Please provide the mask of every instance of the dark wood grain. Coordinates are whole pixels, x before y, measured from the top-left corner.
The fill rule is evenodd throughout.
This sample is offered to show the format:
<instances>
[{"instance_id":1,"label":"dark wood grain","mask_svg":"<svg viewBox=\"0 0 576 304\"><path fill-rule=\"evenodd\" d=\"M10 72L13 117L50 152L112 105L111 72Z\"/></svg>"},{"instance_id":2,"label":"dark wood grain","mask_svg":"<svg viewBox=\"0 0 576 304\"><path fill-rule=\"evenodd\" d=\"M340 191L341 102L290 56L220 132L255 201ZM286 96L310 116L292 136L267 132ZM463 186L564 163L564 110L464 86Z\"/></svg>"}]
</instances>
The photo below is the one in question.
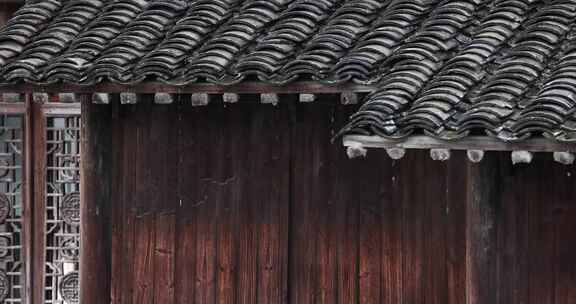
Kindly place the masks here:
<instances>
[{"instance_id":1,"label":"dark wood grain","mask_svg":"<svg viewBox=\"0 0 576 304\"><path fill-rule=\"evenodd\" d=\"M136 141L135 146L129 147L137 156L136 170L135 175L136 181L134 207L136 212L136 216L134 220L134 253L132 270L134 274L132 283L133 289L132 300L132 304L141 303L147 304L154 303L155 266L154 262L156 234L156 216L155 209L160 203L157 199L157 180L152 174L152 170L155 164L152 163L153 157L151 150L155 148L151 133L152 106L153 96L149 94L137 95L141 105L137 108L136 112L138 116L136 130Z\"/></svg>"},{"instance_id":2,"label":"dark wood grain","mask_svg":"<svg viewBox=\"0 0 576 304\"><path fill-rule=\"evenodd\" d=\"M110 105L92 105L90 96L80 95L79 98L82 102L81 153L82 164L81 185L81 255L80 259L81 279L80 301L86 304L110 302L111 292L111 225L111 174L113 161L112 156L112 134L111 130L112 120L112 114Z\"/></svg>"},{"instance_id":3,"label":"dark wood grain","mask_svg":"<svg viewBox=\"0 0 576 304\"><path fill-rule=\"evenodd\" d=\"M134 223L135 229L133 268L134 275L133 286L133 298L132 303L142 303L149 304L154 303L154 292L155 274L154 269L155 235L155 228L156 220L155 216L149 215L141 215L136 218Z\"/></svg>"},{"instance_id":4,"label":"dark wood grain","mask_svg":"<svg viewBox=\"0 0 576 304\"><path fill-rule=\"evenodd\" d=\"M222 151L224 140L221 136L222 118L217 111L216 105L210 103L205 111L196 113L189 119L199 119L201 128L205 128L202 133L198 130L197 144L199 147L198 156L200 160L199 167L199 178L192 184L188 184L189 187L198 187L195 199L192 203L194 207L193 211L196 215L196 248L195 274L196 278L195 293L195 303L216 303L217 289L217 219L218 213L216 196L218 191L216 186L218 180L216 176L221 172L222 161L219 161L222 154L214 151Z\"/></svg>"},{"instance_id":5,"label":"dark wood grain","mask_svg":"<svg viewBox=\"0 0 576 304\"><path fill-rule=\"evenodd\" d=\"M122 165L116 170L120 170L119 174L121 179L122 191L118 196L121 200L118 204L117 213L121 213L120 217L116 219L121 222L122 232L121 243L114 243L113 253L116 252L119 257L121 268L114 268L114 274L119 277L120 285L116 287L122 294L114 296L120 298L120 303L125 304L129 304L133 303L134 287L134 280L135 276L134 269L136 225L136 214L135 210L138 199L137 192L138 179L137 174L140 156L137 149L139 137L138 121L131 115L136 109L130 106L121 107L120 116L123 122L121 129L115 129L114 133L120 133L123 139L121 152L122 154Z\"/></svg>"},{"instance_id":6,"label":"dark wood grain","mask_svg":"<svg viewBox=\"0 0 576 304\"><path fill-rule=\"evenodd\" d=\"M514 176L513 184L502 189L502 201L499 211L497 235L498 243L499 275L501 279L497 286L500 290L497 299L499 303L526 303L530 301L528 297L528 269L529 238L532 238L528 234L529 206L533 205L539 189L538 166L519 165L513 168L510 174Z\"/></svg>"},{"instance_id":7,"label":"dark wood grain","mask_svg":"<svg viewBox=\"0 0 576 304\"><path fill-rule=\"evenodd\" d=\"M176 123L179 137L177 167L176 173L178 177L177 183L178 199L176 235L177 243L175 260L176 268L175 291L176 303L194 303L195 296L196 264L197 226L195 207L198 201L198 187L193 186L200 176L199 168L205 160L200 153L201 146L198 137L202 134L201 129L203 122L195 107L182 106L184 100L189 100L188 96L178 95L176 101L179 108L178 117ZM192 116L195 112L197 116Z\"/></svg>"},{"instance_id":8,"label":"dark wood grain","mask_svg":"<svg viewBox=\"0 0 576 304\"><path fill-rule=\"evenodd\" d=\"M224 109L214 109L219 117L214 123L219 123L218 143L217 148L223 157L216 160L215 171L210 184L217 210L216 219L217 223L216 232L217 247L216 274L217 278L216 303L223 304L236 303L237 286L236 281L236 269L238 269L238 257L242 254L236 244L240 218L239 211L243 208L240 194L243 187L241 186L243 161L247 152L244 143L246 136L246 127L243 123L243 116L247 113L233 107Z\"/></svg>"},{"instance_id":9,"label":"dark wood grain","mask_svg":"<svg viewBox=\"0 0 576 304\"><path fill-rule=\"evenodd\" d=\"M334 208L327 196L327 190L324 186L324 181L333 179L330 170L331 163L328 157L329 149L325 144L330 135L330 117L333 107L323 106L320 102L312 105L296 105L293 115L294 127L292 133L292 161L291 174L292 190L291 201L290 284L290 303L324 303L335 300L335 287L327 277L334 278L336 274L335 262L331 245L331 232L328 225Z\"/></svg>"},{"instance_id":10,"label":"dark wood grain","mask_svg":"<svg viewBox=\"0 0 576 304\"><path fill-rule=\"evenodd\" d=\"M387 180L383 181L381 185L383 194L381 212L382 252L381 275L382 280L381 303L402 303L404 298L403 293L403 285L404 269L403 264L404 236L403 229L404 213L402 201L402 190L401 185L404 184L403 176L400 171L402 167L400 162L388 160L389 165L380 170L388 170ZM382 154L373 156L382 159L388 158Z\"/></svg>"},{"instance_id":11,"label":"dark wood grain","mask_svg":"<svg viewBox=\"0 0 576 304\"><path fill-rule=\"evenodd\" d=\"M424 276L423 270L424 270L425 249L424 244L424 229L434 229L434 227L426 227L424 224L425 217L424 210L424 187L420 187L419 191L414 191L413 186L416 180L424 177L418 167L424 162L428 162L424 151L409 151L401 164L400 191L402 191L402 200L399 202L402 204L403 212L402 232L403 244L402 256L403 264L402 282L403 290L403 300L408 303L422 303L426 300L423 298L424 290L423 280Z\"/></svg>"},{"instance_id":12,"label":"dark wood grain","mask_svg":"<svg viewBox=\"0 0 576 304\"><path fill-rule=\"evenodd\" d=\"M24 265L23 304L31 304L33 301L33 286L34 281L33 274L35 246L34 237L34 225L35 221L34 216L34 166L35 162L34 137L34 118L32 110L32 102L28 95L25 98L25 111L21 113L24 117L23 122L24 135L23 140L24 159L23 168L23 204L22 217L23 225L22 229Z\"/></svg>"},{"instance_id":13,"label":"dark wood grain","mask_svg":"<svg viewBox=\"0 0 576 304\"><path fill-rule=\"evenodd\" d=\"M251 174L243 179L242 188L248 188L255 199L258 222L258 269L257 273L258 282L256 303L272 303L283 304L288 302L288 238L290 187L290 124L287 109L287 99L280 99L281 104L276 107L255 105L248 108L250 118L248 142L250 148L242 147L250 152L246 155L245 161L251 163ZM253 178L256 178L262 182L252 182ZM250 162L254 159L261 161Z\"/></svg>"},{"instance_id":14,"label":"dark wood grain","mask_svg":"<svg viewBox=\"0 0 576 304\"><path fill-rule=\"evenodd\" d=\"M152 171L152 179L157 181L157 188L151 188L152 192L149 197L156 200L156 213L154 264L154 303L164 303L168 304L175 303L175 279L176 231L176 211L179 204L179 196L177 184L178 152L179 139L178 126L178 107L156 104L152 109L154 117L150 122L152 146L148 149L153 157L150 164Z\"/></svg>"},{"instance_id":15,"label":"dark wood grain","mask_svg":"<svg viewBox=\"0 0 576 304\"><path fill-rule=\"evenodd\" d=\"M117 148L112 151L113 155L114 163L112 170L111 194L112 204L117 211L111 213L111 222L112 244L123 244L125 239L124 230L125 220L127 217L124 211L124 203L122 195L124 192L124 169L125 161L123 145L124 138L124 122L121 115L119 105L119 95L112 96L112 145ZM122 284L124 277L120 274L111 276L111 304L121 304L123 295ZM123 258L125 253L124 246L112 246L111 255L111 269L120 269L124 267Z\"/></svg>"},{"instance_id":16,"label":"dark wood grain","mask_svg":"<svg viewBox=\"0 0 576 304\"><path fill-rule=\"evenodd\" d=\"M45 201L46 197L45 193L46 181L46 164L47 162L45 150L46 144L46 118L43 114L38 104L31 103L31 110L30 114L33 120L32 122L33 144L34 147L41 147L34 150L33 184L34 188L33 191L34 209L32 214L34 231L33 232L34 248L45 248L45 211L46 205ZM43 267L45 260L45 250L35 250L33 256L32 267ZM32 288L32 303L43 303L44 299L44 294L41 288ZM44 272L35 270L32 274L33 278L33 284L36 286L44 286Z\"/></svg>"},{"instance_id":17,"label":"dark wood grain","mask_svg":"<svg viewBox=\"0 0 576 304\"><path fill-rule=\"evenodd\" d=\"M381 167L380 164L386 164L386 160L376 155L370 156L372 161L356 160L348 159L343 147L330 145L327 141L323 143L327 149L330 162L327 165L331 173L332 178L324 180L328 185L328 197L332 206L332 211L328 218L331 224L330 229L334 230L332 235L334 244L331 250L334 251L336 262L336 276L332 278L335 280L336 298L335 304L357 303L359 298L359 262L360 240L359 236L360 226L360 205L361 198L358 194L363 193L365 184L363 179L352 178L360 172L372 170L387 170L386 166ZM338 105L330 108L330 133L335 132L348 118L356 109L355 107ZM332 95L324 98L338 98ZM322 141L328 139L324 138L317 140ZM324 99L325 103L330 101Z\"/></svg>"},{"instance_id":18,"label":"dark wood grain","mask_svg":"<svg viewBox=\"0 0 576 304\"><path fill-rule=\"evenodd\" d=\"M467 176L466 225L466 236L467 264L466 268L467 274L466 284L467 296L466 303L471 304L496 303L498 292L496 264L497 245L497 222L496 211L500 204L501 197L500 186L493 177L499 175L499 153L490 153L481 164L471 164Z\"/></svg>"},{"instance_id":19,"label":"dark wood grain","mask_svg":"<svg viewBox=\"0 0 576 304\"><path fill-rule=\"evenodd\" d=\"M470 164L468 162L466 154L462 152L457 152L452 155L451 160L447 165L446 187L447 193L446 211L447 215L446 230L446 264L447 288L448 296L447 303L452 304L466 303L466 297L467 293L466 284L466 245L467 203L467 176Z\"/></svg>"},{"instance_id":20,"label":"dark wood grain","mask_svg":"<svg viewBox=\"0 0 576 304\"><path fill-rule=\"evenodd\" d=\"M555 251L553 267L555 288L554 297L556 304L561 304L576 303L576 236L574 232L576 229L576 187L575 172L573 167L563 167L555 166L548 171L555 183L552 189L555 199L551 202L553 206L554 221L556 225ZM538 279L534 276L533 280Z\"/></svg>"},{"instance_id":21,"label":"dark wood grain","mask_svg":"<svg viewBox=\"0 0 576 304\"><path fill-rule=\"evenodd\" d=\"M429 155L428 151L420 151L420 159L416 162L421 164L420 168L415 172L425 172L427 182L419 186L423 189L419 191L422 195L418 202L419 206L415 208L422 210L423 219L422 217L421 236L424 247L423 266L421 282L422 294L422 301L431 304L443 304L448 302L448 291L446 287L448 281L446 264L437 261L446 261L447 255L447 245L446 241L448 216L447 209L447 170L446 163L432 160Z\"/></svg>"},{"instance_id":22,"label":"dark wood grain","mask_svg":"<svg viewBox=\"0 0 576 304\"><path fill-rule=\"evenodd\" d=\"M392 177L389 168L379 165L377 161L373 161L370 168L366 168L365 172L368 179L376 182L370 183L364 183L363 187L357 189L356 198L359 209L359 231L358 236L359 240L358 283L358 301L363 304L376 303L382 303L382 262L383 243L382 232L382 216L383 212L382 208L384 197L382 189L391 182ZM375 155L373 156L383 159L384 154ZM379 195L371 195L377 193Z\"/></svg>"},{"instance_id":23,"label":"dark wood grain","mask_svg":"<svg viewBox=\"0 0 576 304\"><path fill-rule=\"evenodd\" d=\"M537 183L527 206L529 215L528 224L529 247L526 249L528 256L527 282L528 286L528 303L555 303L555 271L557 263L556 258L556 224L559 219L559 215L556 211L558 206L562 206L562 203L557 201L567 192L560 190L570 184L570 179L566 173L570 172L572 168L557 164L551 164L539 158L531 168L527 168ZM552 197L549 192L558 193ZM545 174L551 177L542 179ZM524 205L520 201L515 204Z\"/></svg>"}]
</instances>

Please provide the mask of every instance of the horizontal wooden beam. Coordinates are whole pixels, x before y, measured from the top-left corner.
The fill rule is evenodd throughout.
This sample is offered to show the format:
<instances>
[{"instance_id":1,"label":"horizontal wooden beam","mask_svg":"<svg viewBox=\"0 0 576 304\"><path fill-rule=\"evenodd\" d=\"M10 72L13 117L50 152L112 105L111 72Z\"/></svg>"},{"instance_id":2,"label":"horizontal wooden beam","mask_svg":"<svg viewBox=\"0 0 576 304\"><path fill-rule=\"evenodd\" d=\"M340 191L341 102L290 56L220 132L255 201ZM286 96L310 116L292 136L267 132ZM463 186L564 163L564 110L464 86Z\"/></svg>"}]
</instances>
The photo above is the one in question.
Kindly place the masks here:
<instances>
[{"instance_id":1,"label":"horizontal wooden beam","mask_svg":"<svg viewBox=\"0 0 576 304\"><path fill-rule=\"evenodd\" d=\"M43 113L48 116L58 116L62 115L69 116L80 115L81 111L81 105L79 102L75 103L56 103L51 102L47 103L43 103L40 107Z\"/></svg>"},{"instance_id":2,"label":"horizontal wooden beam","mask_svg":"<svg viewBox=\"0 0 576 304\"><path fill-rule=\"evenodd\" d=\"M28 109L28 105L24 102L14 103L0 102L0 114L22 114L26 113Z\"/></svg>"},{"instance_id":3,"label":"horizontal wooden beam","mask_svg":"<svg viewBox=\"0 0 576 304\"><path fill-rule=\"evenodd\" d=\"M376 148L389 149L393 148L406 149L436 149L459 150L505 151L555 152L576 152L576 144L556 142L545 138L538 138L530 139L519 142L504 142L492 137L484 136L472 136L462 139L454 141L445 141L427 136L413 136L398 140L388 139L377 136L358 136L352 135L343 137L343 144L347 147L358 147L360 143L362 148Z\"/></svg>"},{"instance_id":4,"label":"horizontal wooden beam","mask_svg":"<svg viewBox=\"0 0 576 304\"><path fill-rule=\"evenodd\" d=\"M246 82L230 85L222 85L207 83L198 83L180 86L167 84L160 82L144 82L132 85L128 85L113 83L103 83L87 86L71 84L62 84L40 85L28 84L0 85L0 92L19 93L39 92L44 93L120 93L124 92L139 93L155 93L160 92L164 93L183 94L199 93L216 94L230 93L259 94L272 93L283 94L306 93L360 93L371 92L375 90L376 86L347 83L330 85L309 81L303 81L301 82L295 82L283 85L275 85L258 82Z\"/></svg>"}]
</instances>

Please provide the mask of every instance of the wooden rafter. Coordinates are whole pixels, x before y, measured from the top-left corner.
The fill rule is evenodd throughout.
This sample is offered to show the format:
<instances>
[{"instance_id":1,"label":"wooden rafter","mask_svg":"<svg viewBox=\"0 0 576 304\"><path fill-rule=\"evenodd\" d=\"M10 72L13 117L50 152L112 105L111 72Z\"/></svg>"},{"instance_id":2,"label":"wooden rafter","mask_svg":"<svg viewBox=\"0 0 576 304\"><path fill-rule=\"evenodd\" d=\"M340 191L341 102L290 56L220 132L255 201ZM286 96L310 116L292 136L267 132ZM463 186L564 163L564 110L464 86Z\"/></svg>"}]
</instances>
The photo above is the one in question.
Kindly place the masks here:
<instances>
[{"instance_id":1,"label":"wooden rafter","mask_svg":"<svg viewBox=\"0 0 576 304\"><path fill-rule=\"evenodd\" d=\"M0 92L15 93L43 92L46 93L119 93L123 92L142 93L159 93L157 92L178 94L201 93L215 94L232 93L257 94L262 93L290 94L295 93L336 93L351 92L362 93L374 91L377 87L373 85L364 85L349 83L331 85L308 81L303 81L280 85L275 85L258 82L247 82L231 85L222 85L207 83L199 83L179 86L158 82L144 82L137 84L129 85L114 83L102 83L88 86L69 84L59 84L45 85L23 84L8 85L0 86Z\"/></svg>"},{"instance_id":2,"label":"wooden rafter","mask_svg":"<svg viewBox=\"0 0 576 304\"><path fill-rule=\"evenodd\" d=\"M375 136L352 136L345 136L343 140L344 146L348 147L360 144L365 148L379 148L390 149L394 148L409 149L437 149L460 150L508 151L555 152L559 151L568 152L576 152L576 144L557 142L544 138L536 138L524 140L520 142L504 142L495 138L484 136L471 136L455 141L445 141L428 136L411 136L401 140L393 140Z\"/></svg>"},{"instance_id":3,"label":"wooden rafter","mask_svg":"<svg viewBox=\"0 0 576 304\"><path fill-rule=\"evenodd\" d=\"M518 142L506 142L487 136L470 136L459 140L451 141L446 141L427 136L412 136L397 140L384 138L377 136L345 136L343 139L343 144L347 149L348 156L352 158L365 156L368 148L375 148L386 149L389 156L393 159L401 159L404 155L404 151L408 149L429 149L431 158L435 160L444 161L450 159L450 150L466 150L470 161L476 163L482 161L485 151L512 151L511 159L514 164L529 163L533 160L533 152L552 152L554 161L567 165L573 164L576 160L576 144L559 142L544 138L534 138L525 140Z\"/></svg>"}]
</instances>

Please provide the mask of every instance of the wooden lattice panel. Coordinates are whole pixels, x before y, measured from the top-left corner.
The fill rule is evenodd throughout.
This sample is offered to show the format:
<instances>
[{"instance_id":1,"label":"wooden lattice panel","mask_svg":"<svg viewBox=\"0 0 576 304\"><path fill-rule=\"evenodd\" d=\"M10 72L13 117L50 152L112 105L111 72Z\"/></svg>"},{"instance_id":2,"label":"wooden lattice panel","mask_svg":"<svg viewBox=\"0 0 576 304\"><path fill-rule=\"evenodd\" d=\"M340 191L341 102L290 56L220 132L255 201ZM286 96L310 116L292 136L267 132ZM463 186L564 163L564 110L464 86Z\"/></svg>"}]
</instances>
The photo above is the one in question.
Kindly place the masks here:
<instances>
[{"instance_id":1,"label":"wooden lattice panel","mask_svg":"<svg viewBox=\"0 0 576 304\"><path fill-rule=\"evenodd\" d=\"M0 122L0 303L23 303L24 291L23 285L25 281L23 242L23 194L24 190L23 175L24 144L23 117L18 115L0 115Z\"/></svg>"},{"instance_id":2,"label":"wooden lattice panel","mask_svg":"<svg viewBox=\"0 0 576 304\"><path fill-rule=\"evenodd\" d=\"M78 304L79 284L78 276L79 264L79 208L80 204L79 193L79 174L80 170L79 157L80 118L76 116L69 116L65 117L47 117L46 142L45 231L45 303L62 304Z\"/></svg>"}]
</instances>

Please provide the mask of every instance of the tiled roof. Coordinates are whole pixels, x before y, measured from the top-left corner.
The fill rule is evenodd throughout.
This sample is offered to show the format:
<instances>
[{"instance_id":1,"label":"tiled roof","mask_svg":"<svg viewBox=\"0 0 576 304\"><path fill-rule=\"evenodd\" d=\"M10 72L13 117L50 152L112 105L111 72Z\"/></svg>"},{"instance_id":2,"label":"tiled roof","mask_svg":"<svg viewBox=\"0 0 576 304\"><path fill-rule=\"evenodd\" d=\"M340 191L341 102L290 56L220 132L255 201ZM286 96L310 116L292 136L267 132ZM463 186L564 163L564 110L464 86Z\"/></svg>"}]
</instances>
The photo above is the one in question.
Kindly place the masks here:
<instances>
[{"instance_id":1,"label":"tiled roof","mask_svg":"<svg viewBox=\"0 0 576 304\"><path fill-rule=\"evenodd\" d=\"M374 46L369 43L358 43L362 39L366 39L371 28L401 28L405 25L416 25L429 8L425 6L418 7L414 1L398 1L394 8L379 0L355 0L347 1L325 0L254 0L250 1L230 0L160 0L156 1L134 0L105 1L101 0L45 0L29 2L0 33L0 64L2 68L1 82L24 81L43 84L61 81L85 84L103 81L131 83L152 79L178 84L205 81L226 84L238 82L252 76L269 83L284 83L298 77L316 78L328 82L354 77L362 81L370 81L379 64L369 56ZM398 45L403 37L392 38Z\"/></svg>"},{"instance_id":2,"label":"tiled roof","mask_svg":"<svg viewBox=\"0 0 576 304\"><path fill-rule=\"evenodd\" d=\"M150 79L177 85L199 82L229 84L249 80L278 84L299 80L310 80L328 84L349 82L374 85L379 88L371 94L343 131L347 134L377 135L393 138L422 133L445 139L455 139L472 133L485 132L504 140L519 140L536 134L562 141L576 141L576 31L573 25L576 17L576 0L314 0L113 0L37 0L28 2L0 32L0 83L21 83L47 84L62 82L87 85L100 82L135 83Z\"/></svg>"}]
</instances>

